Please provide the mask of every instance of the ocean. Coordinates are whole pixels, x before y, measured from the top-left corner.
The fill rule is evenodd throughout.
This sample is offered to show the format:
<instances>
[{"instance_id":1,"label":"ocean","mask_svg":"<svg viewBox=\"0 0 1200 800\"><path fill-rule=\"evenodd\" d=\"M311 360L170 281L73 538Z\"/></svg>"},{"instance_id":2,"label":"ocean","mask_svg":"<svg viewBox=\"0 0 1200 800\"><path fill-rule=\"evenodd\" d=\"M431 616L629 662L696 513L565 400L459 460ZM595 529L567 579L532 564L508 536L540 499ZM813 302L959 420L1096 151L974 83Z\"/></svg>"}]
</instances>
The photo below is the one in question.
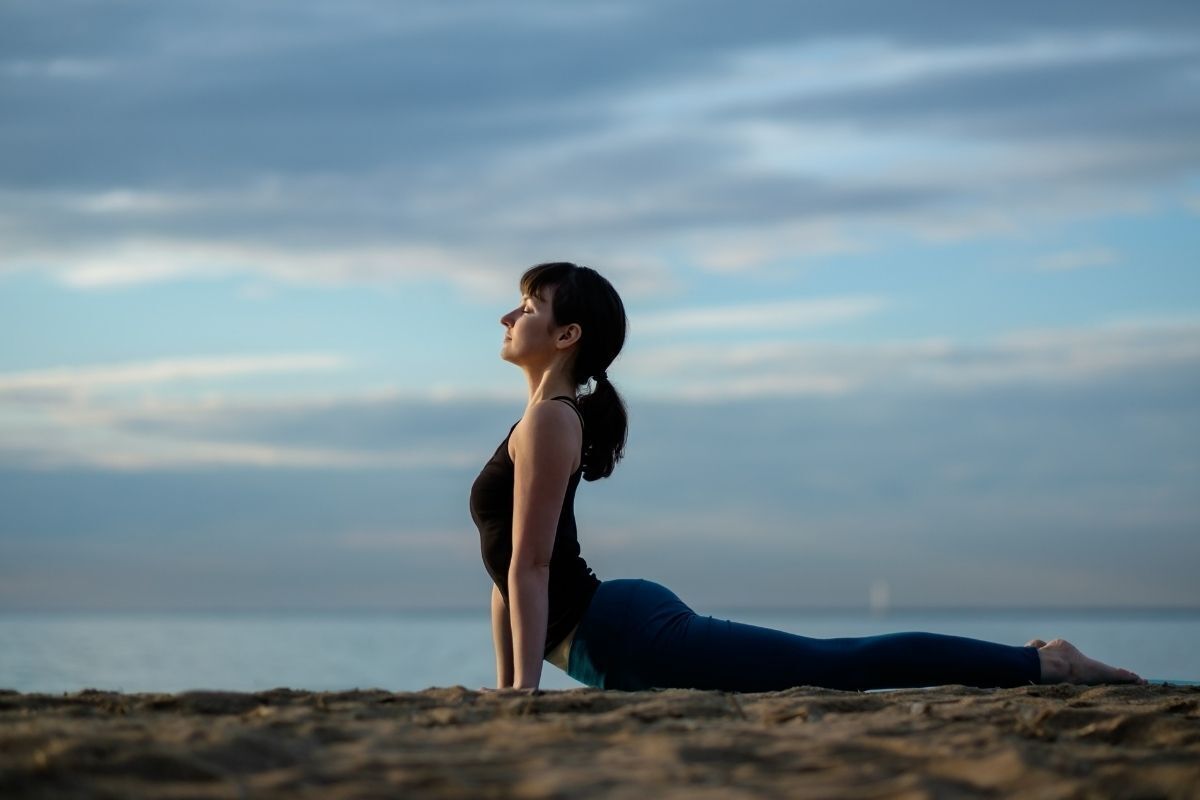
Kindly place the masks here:
<instances>
[{"instance_id":1,"label":"ocean","mask_svg":"<svg viewBox=\"0 0 1200 800\"><path fill-rule=\"evenodd\" d=\"M0 612L0 689L58 694L88 688L126 692L173 692L197 689L255 691L283 687L313 690L378 689L412 692L430 687L459 685L472 689L495 685L495 668L487 608L482 613L455 611L320 613L241 612L127 613ZM899 631L931 631L1020 645L1031 638L1065 638L1096 659L1131 669L1149 680L1200 681L1200 611L895 611L881 615L847 611L739 611L708 615L820 638L868 635ZM582 686L554 666L543 662L541 689L568 689Z\"/></svg>"}]
</instances>

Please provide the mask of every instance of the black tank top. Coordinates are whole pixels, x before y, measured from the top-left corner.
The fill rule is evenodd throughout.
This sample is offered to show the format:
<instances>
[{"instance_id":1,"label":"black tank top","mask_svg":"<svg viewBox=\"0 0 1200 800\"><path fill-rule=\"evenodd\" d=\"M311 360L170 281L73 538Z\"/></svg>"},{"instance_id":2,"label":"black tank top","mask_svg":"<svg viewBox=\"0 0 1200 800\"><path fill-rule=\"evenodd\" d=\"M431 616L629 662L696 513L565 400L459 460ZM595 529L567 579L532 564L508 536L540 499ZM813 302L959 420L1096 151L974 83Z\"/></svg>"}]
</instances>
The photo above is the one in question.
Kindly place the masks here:
<instances>
[{"instance_id":1,"label":"black tank top","mask_svg":"<svg viewBox=\"0 0 1200 800\"><path fill-rule=\"evenodd\" d=\"M544 655L548 655L579 622L600 582L580 555L573 505L574 498L582 473L582 465L570 477L559 519L549 567L548 596L548 622ZM518 423L514 423L509 432L473 482L470 494L470 512L480 534L483 564L507 603L508 599L507 576L512 554L512 536L514 465L508 451L509 438ZM566 400L579 413L573 398L558 395L554 400Z\"/></svg>"}]
</instances>

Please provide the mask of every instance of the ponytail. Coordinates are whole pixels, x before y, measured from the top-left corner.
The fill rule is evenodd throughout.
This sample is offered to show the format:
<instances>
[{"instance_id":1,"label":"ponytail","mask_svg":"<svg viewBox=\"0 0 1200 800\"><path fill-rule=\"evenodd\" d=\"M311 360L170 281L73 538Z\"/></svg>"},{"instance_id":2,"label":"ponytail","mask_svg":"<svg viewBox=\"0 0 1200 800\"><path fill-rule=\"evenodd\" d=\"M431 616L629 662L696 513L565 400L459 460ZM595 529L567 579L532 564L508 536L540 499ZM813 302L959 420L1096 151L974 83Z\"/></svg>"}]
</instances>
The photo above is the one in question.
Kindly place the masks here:
<instances>
[{"instance_id":1,"label":"ponytail","mask_svg":"<svg viewBox=\"0 0 1200 800\"><path fill-rule=\"evenodd\" d=\"M580 397L578 402L585 424L585 439L583 461L585 479L591 481L610 476L616 464L623 457L627 436L627 411L621 396L605 375L595 381L593 391Z\"/></svg>"}]
</instances>

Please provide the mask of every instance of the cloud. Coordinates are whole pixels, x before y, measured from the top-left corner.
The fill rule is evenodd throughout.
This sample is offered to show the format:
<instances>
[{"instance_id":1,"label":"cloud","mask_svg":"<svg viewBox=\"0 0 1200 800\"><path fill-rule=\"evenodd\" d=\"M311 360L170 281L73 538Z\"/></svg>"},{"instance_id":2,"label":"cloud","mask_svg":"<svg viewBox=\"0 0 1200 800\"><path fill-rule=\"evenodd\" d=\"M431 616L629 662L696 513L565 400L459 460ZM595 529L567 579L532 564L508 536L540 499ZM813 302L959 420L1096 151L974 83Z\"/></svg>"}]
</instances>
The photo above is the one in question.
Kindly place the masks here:
<instances>
[{"instance_id":1,"label":"cloud","mask_svg":"<svg viewBox=\"0 0 1200 800\"><path fill-rule=\"evenodd\" d=\"M76 81L102 78L111 74L114 66L110 61L94 59L51 58L43 60L15 60L0 64L0 73L12 79L43 78L53 80L69 80Z\"/></svg>"},{"instance_id":2,"label":"cloud","mask_svg":"<svg viewBox=\"0 0 1200 800\"><path fill-rule=\"evenodd\" d=\"M145 361L61 367L0 374L0 455L2 461L25 464L38 469L83 466L117 470L232 465L315 467L321 466L360 467L375 465L409 466L454 459L452 455L420 452L381 454L344 452L334 449L274 446L259 443L221 441L219 437L151 436L119 429L120 413L113 412L113 392L234 378L343 369L349 363L345 357L331 352L172 358ZM215 404L211 396L192 401L192 412ZM157 400L142 400L152 408Z\"/></svg>"},{"instance_id":3,"label":"cloud","mask_svg":"<svg viewBox=\"0 0 1200 800\"><path fill-rule=\"evenodd\" d=\"M77 466L122 470L231 467L358 470L463 468L487 457L479 443L489 441L520 412L521 391L484 392L465 387L404 392L384 388L359 394L331 393L316 397L248 398L210 393L196 398L157 398L127 390L163 383L296 369L328 369L341 363L336 357L317 355L191 359L12 373L0 378L0 464L50 470ZM886 398L915 394L952 395L1006 391L1022 386L1066 387L1148 370L1192 370L1200 361L1200 321L1184 319L1126 319L1090 327L1018 330L978 343L929 338L877 343L820 342L778 338L753 341L634 345L620 357L614 377L623 393L639 402L667 401L680 406L775 400ZM861 298L847 304L733 306L722 310L704 309L658 318L659 333L743 331L747 319L768 319L788 328L806 313L805 324L857 316L875 306Z\"/></svg>"},{"instance_id":4,"label":"cloud","mask_svg":"<svg viewBox=\"0 0 1200 800\"><path fill-rule=\"evenodd\" d=\"M299 353L295 354L239 355L208 357L183 357L133 362L61 367L0 374L0 395L52 391L75 394L121 385L143 385L290 372L326 371L344 368L350 362L346 356L330 353Z\"/></svg>"},{"instance_id":5,"label":"cloud","mask_svg":"<svg viewBox=\"0 0 1200 800\"><path fill-rule=\"evenodd\" d=\"M637 346L621 357L621 371L630 375L630 383L649 393L709 402L737 398L774 396L837 395L875 391L921 390L968 391L1029 382L1048 384L1076 382L1107 374L1149 366L1174 367L1200 361L1200 321L1187 318L1176 320L1126 320L1085 328L1051 328L1010 332L981 343L955 342L945 338L857 344L795 341L791 339L767 339L749 342Z\"/></svg>"},{"instance_id":6,"label":"cloud","mask_svg":"<svg viewBox=\"0 0 1200 800\"><path fill-rule=\"evenodd\" d=\"M1037 262L1039 269L1054 271L1066 271L1114 264L1118 259L1117 253L1110 248L1098 247L1093 248L1060 252L1041 257Z\"/></svg>"},{"instance_id":7,"label":"cloud","mask_svg":"<svg viewBox=\"0 0 1200 800\"><path fill-rule=\"evenodd\" d=\"M874 313L886 305L884 298L869 296L846 296L759 303L677 309L642 314L635 325L639 334L688 333L714 332L735 330L794 329L820 326L862 318Z\"/></svg>"},{"instance_id":8,"label":"cloud","mask_svg":"<svg viewBox=\"0 0 1200 800\"><path fill-rule=\"evenodd\" d=\"M259 274L281 282L330 285L351 282L364 284L437 273L449 276L468 289L477 283L479 268L470 266L481 261L470 252L413 243L400 246L326 248L325 252L308 249L299 253L291 253L270 247L167 240L158 242L130 242L110 252L55 259L63 266L59 280L66 286L78 289L91 289L147 283L193 276L213 278L236 273Z\"/></svg>"},{"instance_id":9,"label":"cloud","mask_svg":"<svg viewBox=\"0 0 1200 800\"><path fill-rule=\"evenodd\" d=\"M175 358L123 363L52 368L0 374L0 463L21 464L33 469L54 469L78 466L118 470L185 469L223 467L318 469L420 469L460 467L477 459L477 449L446 440L432 441L417 428L401 440L381 447L378 440L343 443L308 441L292 427L295 420L323 416L331 420L356 405L363 416L397 404L443 404L452 413L460 393L437 388L405 394L388 388L348 398L343 395L234 400L214 391L183 399L162 398L145 392L147 388L224 379L343 369L350 362L343 356L332 352ZM471 393L476 403L487 393Z\"/></svg>"},{"instance_id":10,"label":"cloud","mask_svg":"<svg viewBox=\"0 0 1200 800\"><path fill-rule=\"evenodd\" d=\"M823 96L852 101L868 90L878 97L899 97L911 101L903 90L924 91L942 86L941 81L952 77L959 85L999 75L1018 73L1026 75L1043 74L1045 70L1079 64L1114 64L1128 70L1128 63L1181 55L1195 57L1200 44L1195 36L1151 34L1139 32L1090 31L1081 33L1047 33L1001 38L997 41L939 45L897 42L883 35L827 39L799 47L797 42L760 45L726 56L727 67L718 75L675 84L659 84L646 91L632 93L621 106L625 114L641 122L658 115L675 121L707 119L724 109L759 108L764 104L786 101L799 111ZM905 109L910 103L891 101L883 110ZM961 101L983 104L981 98L960 97Z\"/></svg>"},{"instance_id":11,"label":"cloud","mask_svg":"<svg viewBox=\"0 0 1200 800\"><path fill-rule=\"evenodd\" d=\"M679 30L677 5L616 3L548 15L545 3L513 3L501 16L485 5L357 4L333 14L316 2L287 8L132 3L118 13L76 5L79 28L66 31L37 4L7 4L0 13L6 80L0 99L18 125L0 126L0 182L0 231L6 240L0 271L42 269L81 289L245 271L282 283L404 281L432 269L470 295L494 292L513 263L526 263L530 249L578 253L667 287L680 261L718 272L763 269L798 257L870 250L896 232L932 241L1014 235L1064 220L1138 209L1151 191L1195 166L1200 119L1193 111L1197 13L1183 5L1146 14L1115 3L1067 4L1059 11L1020 6L998 13L926 0L916 8L874 3L837 10L755 4L736 13L719 4L688 5L688 30ZM53 64L102 64L83 80L51 75Z\"/></svg>"},{"instance_id":12,"label":"cloud","mask_svg":"<svg viewBox=\"0 0 1200 800\"><path fill-rule=\"evenodd\" d=\"M245 467L279 469L384 469L421 470L468 466L477 460L477 452L440 448L393 448L385 452L356 451L276 446L264 444L176 438L161 435L140 436L93 428L75 429L60 424L51 426L26 425L19 430L0 431L0 461L36 470L80 467L120 471L185 470Z\"/></svg>"}]
</instances>

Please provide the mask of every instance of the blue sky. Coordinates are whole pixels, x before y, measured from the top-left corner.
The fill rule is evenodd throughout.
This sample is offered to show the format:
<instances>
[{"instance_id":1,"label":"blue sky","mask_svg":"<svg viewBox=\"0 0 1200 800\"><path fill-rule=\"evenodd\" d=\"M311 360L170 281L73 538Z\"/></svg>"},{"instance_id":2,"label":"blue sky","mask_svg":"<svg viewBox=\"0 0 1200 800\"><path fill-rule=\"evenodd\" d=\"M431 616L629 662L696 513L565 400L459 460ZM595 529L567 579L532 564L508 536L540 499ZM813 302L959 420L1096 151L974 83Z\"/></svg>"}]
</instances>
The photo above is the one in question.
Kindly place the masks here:
<instances>
[{"instance_id":1,"label":"blue sky","mask_svg":"<svg viewBox=\"0 0 1200 800\"><path fill-rule=\"evenodd\" d=\"M465 502L471 479L524 407L525 380L497 352L522 269L543 260L571 260L597 267L623 293L632 323L626 350L608 372L631 407L630 452L611 479L584 486L577 501L583 555L600 577L649 577L675 588L692 606L865 606L870 586L886 582L896 606L1200 606L1200 279L1200 28L1194 3L1010 3L994 8L942 2L718 3L160 3L8 2L0 10L0 581L0 608L392 608L484 605L489 589Z\"/></svg>"}]
</instances>

